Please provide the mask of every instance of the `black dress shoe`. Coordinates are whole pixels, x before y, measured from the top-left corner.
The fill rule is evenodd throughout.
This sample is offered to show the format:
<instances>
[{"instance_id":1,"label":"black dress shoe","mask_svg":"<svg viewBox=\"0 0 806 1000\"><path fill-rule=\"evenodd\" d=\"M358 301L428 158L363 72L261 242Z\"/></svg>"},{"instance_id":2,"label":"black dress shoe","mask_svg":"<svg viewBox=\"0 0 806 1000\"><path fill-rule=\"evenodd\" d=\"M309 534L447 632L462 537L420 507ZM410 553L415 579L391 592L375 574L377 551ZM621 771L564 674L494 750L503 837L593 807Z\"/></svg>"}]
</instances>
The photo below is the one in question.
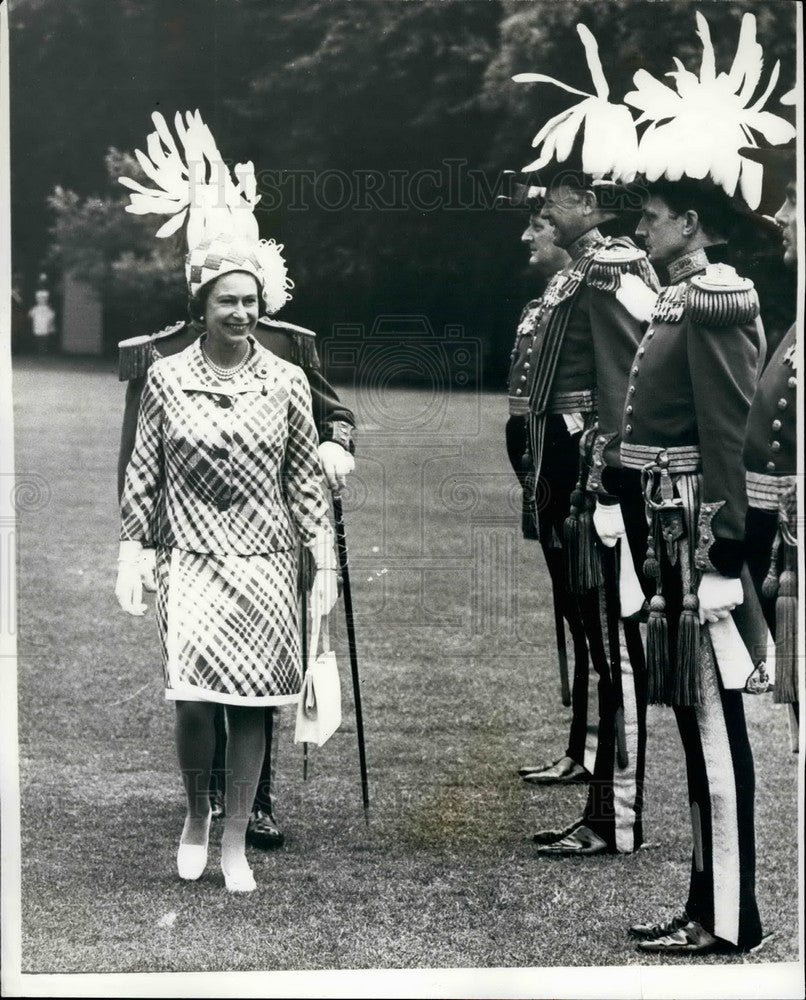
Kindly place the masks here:
<instances>
[{"instance_id":1,"label":"black dress shoe","mask_svg":"<svg viewBox=\"0 0 806 1000\"><path fill-rule=\"evenodd\" d=\"M628 933L634 938L641 940L650 940L671 934L683 927L689 922L689 917L684 909L680 914L675 915L670 921L664 923L646 924L636 924L629 927Z\"/></svg>"},{"instance_id":2,"label":"black dress shoe","mask_svg":"<svg viewBox=\"0 0 806 1000\"><path fill-rule=\"evenodd\" d=\"M209 798L210 802L212 820L218 820L225 817L224 793L217 790L210 792Z\"/></svg>"},{"instance_id":3,"label":"black dress shoe","mask_svg":"<svg viewBox=\"0 0 806 1000\"><path fill-rule=\"evenodd\" d=\"M637 946L638 950L643 952L670 955L682 954L687 955L696 954L728 953L740 951L737 947L729 942L716 937L695 920L688 923L669 934L649 940L640 941Z\"/></svg>"},{"instance_id":4,"label":"black dress shoe","mask_svg":"<svg viewBox=\"0 0 806 1000\"><path fill-rule=\"evenodd\" d=\"M572 759L566 756L557 761L550 766L539 771L527 773L522 777L525 783L540 785L584 783L590 782L591 774L587 769Z\"/></svg>"},{"instance_id":5,"label":"black dress shoe","mask_svg":"<svg viewBox=\"0 0 806 1000\"><path fill-rule=\"evenodd\" d=\"M550 844L562 839L572 833L583 824L583 818L580 818L568 826L562 829L549 829L537 831L532 838L535 843L540 844Z\"/></svg>"},{"instance_id":6,"label":"black dress shoe","mask_svg":"<svg viewBox=\"0 0 806 1000\"><path fill-rule=\"evenodd\" d=\"M246 841L253 847L264 850L279 848L284 844L285 836L270 813L258 808L252 812L247 826Z\"/></svg>"},{"instance_id":7,"label":"black dress shoe","mask_svg":"<svg viewBox=\"0 0 806 1000\"><path fill-rule=\"evenodd\" d=\"M542 856L585 856L608 853L608 848L605 840L582 823L572 832L566 836L554 842L540 846L537 853Z\"/></svg>"}]
</instances>

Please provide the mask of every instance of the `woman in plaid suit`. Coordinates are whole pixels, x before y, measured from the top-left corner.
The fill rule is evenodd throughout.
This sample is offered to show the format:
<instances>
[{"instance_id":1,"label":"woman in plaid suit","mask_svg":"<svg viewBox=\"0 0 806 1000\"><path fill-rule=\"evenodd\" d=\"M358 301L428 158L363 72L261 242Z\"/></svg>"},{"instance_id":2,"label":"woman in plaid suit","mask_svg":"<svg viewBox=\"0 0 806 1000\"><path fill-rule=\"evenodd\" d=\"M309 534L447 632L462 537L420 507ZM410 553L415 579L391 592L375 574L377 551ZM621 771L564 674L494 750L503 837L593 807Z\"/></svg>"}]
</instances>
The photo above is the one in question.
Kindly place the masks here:
<instances>
[{"instance_id":1,"label":"woman in plaid suit","mask_svg":"<svg viewBox=\"0 0 806 1000\"><path fill-rule=\"evenodd\" d=\"M260 347L252 335L262 307L286 280L279 249L270 244L257 247L233 235L201 241L188 255L186 265L192 315L204 323L206 333L183 352L152 364L141 400L136 437L121 499L121 540L116 594L123 609L136 616L144 613L138 558L143 546L157 547L157 614L167 699L175 701L177 750L187 798L187 814L177 856L180 878L199 879L206 865L210 817L208 790L215 738L213 721L216 703L225 705L228 723L226 817L220 865L229 891L251 891L256 885L245 855L245 833L264 754L263 708L296 701L302 677L296 598L298 540L312 552L317 568L312 597L313 612L327 613L336 598L335 553L321 476L309 386L301 370Z\"/></svg>"}]
</instances>

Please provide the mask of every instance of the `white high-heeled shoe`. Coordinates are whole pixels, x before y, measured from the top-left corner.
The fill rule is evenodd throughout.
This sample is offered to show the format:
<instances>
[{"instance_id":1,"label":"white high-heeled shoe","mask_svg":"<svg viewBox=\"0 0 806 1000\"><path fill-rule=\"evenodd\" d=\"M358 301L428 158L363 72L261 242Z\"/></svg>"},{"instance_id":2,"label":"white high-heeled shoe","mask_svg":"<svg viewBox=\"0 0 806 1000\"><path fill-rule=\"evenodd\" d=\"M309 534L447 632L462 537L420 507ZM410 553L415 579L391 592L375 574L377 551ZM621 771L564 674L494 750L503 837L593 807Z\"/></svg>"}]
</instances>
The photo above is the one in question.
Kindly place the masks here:
<instances>
[{"instance_id":1,"label":"white high-heeled shoe","mask_svg":"<svg viewBox=\"0 0 806 1000\"><path fill-rule=\"evenodd\" d=\"M232 870L228 871L225 867L223 860L221 862L221 869L224 876L226 889L230 892L253 892L256 888L256 884L252 870L244 858L242 862L240 860Z\"/></svg>"},{"instance_id":2,"label":"white high-heeled shoe","mask_svg":"<svg viewBox=\"0 0 806 1000\"><path fill-rule=\"evenodd\" d=\"M200 845L186 844L180 839L177 855L177 870L180 878L184 880L198 880L204 872L207 863L209 835L212 815L210 812L207 819L204 844ZM182 836L184 837L184 828Z\"/></svg>"}]
</instances>

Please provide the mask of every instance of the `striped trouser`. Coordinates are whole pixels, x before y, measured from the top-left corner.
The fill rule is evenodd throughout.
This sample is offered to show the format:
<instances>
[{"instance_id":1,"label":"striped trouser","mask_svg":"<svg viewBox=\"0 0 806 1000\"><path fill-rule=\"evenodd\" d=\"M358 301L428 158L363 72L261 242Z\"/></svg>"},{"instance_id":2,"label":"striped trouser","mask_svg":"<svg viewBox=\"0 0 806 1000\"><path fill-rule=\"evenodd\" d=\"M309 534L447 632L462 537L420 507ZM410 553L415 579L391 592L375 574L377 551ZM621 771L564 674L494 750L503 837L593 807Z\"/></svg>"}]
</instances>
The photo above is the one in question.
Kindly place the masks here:
<instances>
[{"instance_id":1,"label":"striped trouser","mask_svg":"<svg viewBox=\"0 0 806 1000\"><path fill-rule=\"evenodd\" d=\"M573 660L570 672L571 720L566 756L593 772L598 743L598 712L596 692L592 684L596 675L591 671L586 634L577 600L567 590L564 552L560 546L550 547L544 544L543 551L551 579L551 585L558 599L571 641Z\"/></svg>"},{"instance_id":2,"label":"striped trouser","mask_svg":"<svg viewBox=\"0 0 806 1000\"><path fill-rule=\"evenodd\" d=\"M584 815L584 823L605 840L610 851L627 854L638 849L643 841L642 817L646 732L646 671L644 650L638 622L620 619L618 603L618 559L622 557L621 541L616 549L600 548L604 585L583 595L579 600L592 662L598 676L599 739Z\"/></svg>"},{"instance_id":3,"label":"striped trouser","mask_svg":"<svg viewBox=\"0 0 806 1000\"><path fill-rule=\"evenodd\" d=\"M761 926L755 895L754 765L746 727L741 691L723 689L708 640L704 635L701 641L701 703L693 707L675 707L675 713L686 759L693 841L690 887L686 908L688 915L716 936L745 949L754 947L761 941Z\"/></svg>"}]
</instances>

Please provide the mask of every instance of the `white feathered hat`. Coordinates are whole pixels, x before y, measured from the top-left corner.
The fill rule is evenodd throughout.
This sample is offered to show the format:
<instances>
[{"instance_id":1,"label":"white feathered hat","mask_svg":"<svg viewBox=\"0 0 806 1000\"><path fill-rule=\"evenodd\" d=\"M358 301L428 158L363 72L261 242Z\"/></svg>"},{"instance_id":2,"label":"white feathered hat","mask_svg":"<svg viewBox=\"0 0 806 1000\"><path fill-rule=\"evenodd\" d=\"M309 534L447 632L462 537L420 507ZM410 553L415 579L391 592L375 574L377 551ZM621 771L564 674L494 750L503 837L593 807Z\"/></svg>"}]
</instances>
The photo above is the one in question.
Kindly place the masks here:
<instances>
[{"instance_id":1,"label":"white feathered hat","mask_svg":"<svg viewBox=\"0 0 806 1000\"><path fill-rule=\"evenodd\" d=\"M763 166L740 154L743 147L759 147L754 134L760 135L772 146L789 142L795 135L795 128L783 118L763 109L778 80L780 67L777 61L761 96L753 99L761 80L763 65L763 49L756 39L756 18L748 12L743 17L737 49L730 71L717 74L714 51L707 20L699 11L695 14L703 51L699 76L686 70L680 60L675 57L676 70L666 74L674 79L675 91L642 68L632 79L636 89L625 95L625 102L642 112L635 125L648 124L638 145L637 170L650 182L658 180L678 181L684 178L696 181L709 181L752 210L759 206L762 190Z\"/></svg>"},{"instance_id":2,"label":"white feathered hat","mask_svg":"<svg viewBox=\"0 0 806 1000\"><path fill-rule=\"evenodd\" d=\"M523 168L523 172L540 171L552 164L556 166L566 165L570 171L579 171L595 180L630 181L635 175L638 141L632 114L624 104L609 102L610 89L603 72L596 39L586 25L578 24L576 29L583 45L595 92L591 94L572 87L550 76L538 73L521 73L512 77L518 83L550 83L574 94L582 96L584 100L550 119L535 136L531 145L542 148L539 157Z\"/></svg>"},{"instance_id":3,"label":"white feathered hat","mask_svg":"<svg viewBox=\"0 0 806 1000\"><path fill-rule=\"evenodd\" d=\"M147 136L147 155L137 149L135 154L144 174L157 186L151 189L128 177L120 177L119 182L130 189L130 203L125 210L136 215L155 214L171 216L154 234L159 238L171 237L185 222L187 245L186 273L190 293L194 294L209 281L231 271L246 270L258 279L267 311L273 315L289 300L293 283L288 277L281 246L273 240L260 240L254 210L259 201L253 162L235 164L234 180L218 149L212 134L198 111L175 114L176 140L161 113L152 114L155 130Z\"/></svg>"}]
</instances>

